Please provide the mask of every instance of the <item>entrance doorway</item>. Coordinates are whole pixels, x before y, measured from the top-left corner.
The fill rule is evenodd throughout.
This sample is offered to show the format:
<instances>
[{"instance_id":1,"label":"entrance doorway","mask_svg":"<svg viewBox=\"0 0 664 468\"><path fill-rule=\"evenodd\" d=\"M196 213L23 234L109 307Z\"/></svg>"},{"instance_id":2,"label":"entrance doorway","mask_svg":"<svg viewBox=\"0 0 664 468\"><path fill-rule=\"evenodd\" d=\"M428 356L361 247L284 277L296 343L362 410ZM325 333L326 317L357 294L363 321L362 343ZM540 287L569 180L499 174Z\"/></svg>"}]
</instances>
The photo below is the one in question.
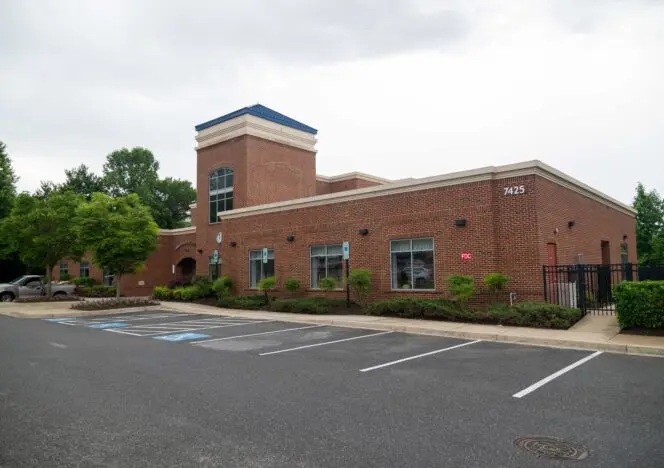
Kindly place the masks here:
<instances>
[{"instance_id":1,"label":"entrance doorway","mask_svg":"<svg viewBox=\"0 0 664 468\"><path fill-rule=\"evenodd\" d=\"M176 279L184 284L189 283L192 279L196 272L196 263L195 259L189 257L185 257L179 262L176 267Z\"/></svg>"}]
</instances>

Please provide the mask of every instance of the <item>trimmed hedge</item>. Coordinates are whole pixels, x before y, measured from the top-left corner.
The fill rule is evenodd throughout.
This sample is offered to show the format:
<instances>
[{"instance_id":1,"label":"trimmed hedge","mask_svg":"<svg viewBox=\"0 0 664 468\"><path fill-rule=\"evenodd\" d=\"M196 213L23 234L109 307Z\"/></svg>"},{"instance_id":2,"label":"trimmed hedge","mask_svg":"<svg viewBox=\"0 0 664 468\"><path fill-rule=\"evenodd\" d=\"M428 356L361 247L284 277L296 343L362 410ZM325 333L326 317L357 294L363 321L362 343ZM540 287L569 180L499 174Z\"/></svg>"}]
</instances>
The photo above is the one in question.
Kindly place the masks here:
<instances>
[{"instance_id":1,"label":"trimmed hedge","mask_svg":"<svg viewBox=\"0 0 664 468\"><path fill-rule=\"evenodd\" d=\"M308 314L325 314L329 313L332 305L329 301L324 298L307 298L305 299L280 299L272 301L269 307L270 311L281 312L286 312Z\"/></svg>"},{"instance_id":2,"label":"trimmed hedge","mask_svg":"<svg viewBox=\"0 0 664 468\"><path fill-rule=\"evenodd\" d=\"M223 296L218 299L217 306L223 308L235 309L256 310L262 309L267 303L266 295L255 295L253 296Z\"/></svg>"},{"instance_id":3,"label":"trimmed hedge","mask_svg":"<svg viewBox=\"0 0 664 468\"><path fill-rule=\"evenodd\" d=\"M413 318L477 323L546 328L567 329L582 318L582 313L576 309L570 309L551 304L530 302L520 303L513 306L501 306L493 307L486 311L467 308L454 301L444 300L424 300L404 298L376 302L369 305L366 311L371 315L389 316L405 318Z\"/></svg>"},{"instance_id":4,"label":"trimmed hedge","mask_svg":"<svg viewBox=\"0 0 664 468\"><path fill-rule=\"evenodd\" d=\"M90 287L77 288L77 293L79 296L86 297L100 298L105 297L115 297L116 293L116 287L108 287L101 285L95 285Z\"/></svg>"},{"instance_id":5,"label":"trimmed hedge","mask_svg":"<svg viewBox=\"0 0 664 468\"><path fill-rule=\"evenodd\" d=\"M618 322L621 328L664 328L664 281L641 281L637 282L623 281L614 288L614 292Z\"/></svg>"},{"instance_id":6,"label":"trimmed hedge","mask_svg":"<svg viewBox=\"0 0 664 468\"><path fill-rule=\"evenodd\" d=\"M80 310L103 310L124 308L137 307L141 307L159 305L159 302L150 299L140 298L113 298L111 299L104 299L96 301L82 301L72 304L71 309Z\"/></svg>"},{"instance_id":7,"label":"trimmed hedge","mask_svg":"<svg viewBox=\"0 0 664 468\"><path fill-rule=\"evenodd\" d=\"M78 286L86 287L90 287L98 285L99 283L95 278L91 277L79 277L72 280L71 281L72 283Z\"/></svg>"}]
</instances>

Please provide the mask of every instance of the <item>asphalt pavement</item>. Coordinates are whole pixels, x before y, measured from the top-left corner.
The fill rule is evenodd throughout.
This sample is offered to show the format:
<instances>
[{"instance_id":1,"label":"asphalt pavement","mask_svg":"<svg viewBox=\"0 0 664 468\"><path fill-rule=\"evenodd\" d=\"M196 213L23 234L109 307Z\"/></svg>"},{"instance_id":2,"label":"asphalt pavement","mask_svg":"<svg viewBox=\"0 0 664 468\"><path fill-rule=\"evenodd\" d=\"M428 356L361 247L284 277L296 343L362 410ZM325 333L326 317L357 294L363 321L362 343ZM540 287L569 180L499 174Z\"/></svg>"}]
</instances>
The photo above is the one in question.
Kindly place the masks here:
<instances>
[{"instance_id":1,"label":"asphalt pavement","mask_svg":"<svg viewBox=\"0 0 664 468\"><path fill-rule=\"evenodd\" d=\"M664 359L576 350L548 348L297 323L182 314L167 311L54 321L0 317L0 467L424 467L664 467Z\"/></svg>"}]
</instances>

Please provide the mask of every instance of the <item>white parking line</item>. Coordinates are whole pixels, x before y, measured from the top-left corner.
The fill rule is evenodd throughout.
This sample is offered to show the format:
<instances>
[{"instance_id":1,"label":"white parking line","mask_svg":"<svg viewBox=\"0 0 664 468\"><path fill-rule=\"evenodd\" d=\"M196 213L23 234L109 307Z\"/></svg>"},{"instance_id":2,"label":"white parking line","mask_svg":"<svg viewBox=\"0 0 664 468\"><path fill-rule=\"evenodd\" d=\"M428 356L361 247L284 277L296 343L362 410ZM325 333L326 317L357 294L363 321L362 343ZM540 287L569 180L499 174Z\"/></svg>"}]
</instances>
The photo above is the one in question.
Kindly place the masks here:
<instances>
[{"instance_id":1,"label":"white parking line","mask_svg":"<svg viewBox=\"0 0 664 468\"><path fill-rule=\"evenodd\" d=\"M554 373L530 386L523 390L513 395L514 398L521 398L525 396L551 381L575 368L596 357L604 353L598 350L597 352L585 357L562 369Z\"/></svg>"},{"instance_id":2,"label":"white parking line","mask_svg":"<svg viewBox=\"0 0 664 468\"><path fill-rule=\"evenodd\" d=\"M388 331L384 332L376 333L371 334L348 338L325 342L312 344L293 348L280 350L258 354L261 356L264 356L283 353L302 349L315 347L338 343L372 337L382 335L393 333L393 331Z\"/></svg>"},{"instance_id":3,"label":"white parking line","mask_svg":"<svg viewBox=\"0 0 664 468\"><path fill-rule=\"evenodd\" d=\"M258 323L269 323L275 321L262 321L264 322L259 322L237 323L221 325L215 325L204 327L190 327L186 324L179 328L174 328L167 331L155 332L151 331L155 329L138 328L138 326L124 328L120 333L137 336L146 336L146 337L166 334L184 332L205 330L223 328L257 324ZM113 329L105 329L105 331L116 331Z\"/></svg>"},{"instance_id":4,"label":"white parking line","mask_svg":"<svg viewBox=\"0 0 664 468\"><path fill-rule=\"evenodd\" d=\"M447 351L481 342L483 340L476 340L449 347L413 356L382 364L359 370L362 372L366 372L389 366L419 358L428 356Z\"/></svg>"},{"instance_id":5,"label":"white parking line","mask_svg":"<svg viewBox=\"0 0 664 468\"><path fill-rule=\"evenodd\" d=\"M238 335L229 337L218 338L196 341L191 342L192 344L196 344L216 341L220 341L240 338L272 334L300 330L315 328L323 327L327 325L312 325L314 326L309 326L278 330L274 331L262 332L242 335Z\"/></svg>"}]
</instances>

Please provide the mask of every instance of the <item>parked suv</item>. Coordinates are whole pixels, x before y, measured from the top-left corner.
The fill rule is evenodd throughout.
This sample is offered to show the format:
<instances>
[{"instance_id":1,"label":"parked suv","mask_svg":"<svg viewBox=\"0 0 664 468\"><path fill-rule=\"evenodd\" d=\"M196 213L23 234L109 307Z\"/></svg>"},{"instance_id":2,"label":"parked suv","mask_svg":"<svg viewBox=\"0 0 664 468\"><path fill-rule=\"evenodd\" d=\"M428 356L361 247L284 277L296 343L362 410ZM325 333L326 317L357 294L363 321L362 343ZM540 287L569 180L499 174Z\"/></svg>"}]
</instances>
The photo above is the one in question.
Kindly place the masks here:
<instances>
[{"instance_id":1,"label":"parked suv","mask_svg":"<svg viewBox=\"0 0 664 468\"><path fill-rule=\"evenodd\" d=\"M44 296L47 292L47 286L38 275L24 275L8 283L0 284L0 302L8 302L20 297ZM71 284L65 284L51 283L53 296L62 296L73 295L75 290L75 285Z\"/></svg>"}]
</instances>

